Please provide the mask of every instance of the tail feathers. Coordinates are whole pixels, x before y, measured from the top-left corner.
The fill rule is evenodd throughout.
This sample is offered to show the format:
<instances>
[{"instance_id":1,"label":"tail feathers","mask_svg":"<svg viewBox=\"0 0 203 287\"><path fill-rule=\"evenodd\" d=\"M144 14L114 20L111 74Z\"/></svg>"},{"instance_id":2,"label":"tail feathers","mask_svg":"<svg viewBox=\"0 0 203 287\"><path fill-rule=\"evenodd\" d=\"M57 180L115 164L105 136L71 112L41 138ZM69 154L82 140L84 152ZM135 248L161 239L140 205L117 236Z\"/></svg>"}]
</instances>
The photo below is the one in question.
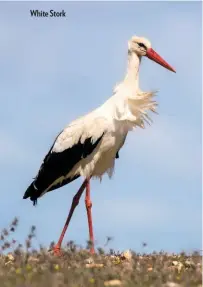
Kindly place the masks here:
<instances>
[{"instance_id":1,"label":"tail feathers","mask_svg":"<svg viewBox=\"0 0 203 287\"><path fill-rule=\"evenodd\" d=\"M37 199L39 196L40 195L38 189L35 187L34 182L32 182L25 192L23 198L24 199L26 199L30 197L30 200L33 201L33 205L36 205L37 203Z\"/></svg>"}]
</instances>

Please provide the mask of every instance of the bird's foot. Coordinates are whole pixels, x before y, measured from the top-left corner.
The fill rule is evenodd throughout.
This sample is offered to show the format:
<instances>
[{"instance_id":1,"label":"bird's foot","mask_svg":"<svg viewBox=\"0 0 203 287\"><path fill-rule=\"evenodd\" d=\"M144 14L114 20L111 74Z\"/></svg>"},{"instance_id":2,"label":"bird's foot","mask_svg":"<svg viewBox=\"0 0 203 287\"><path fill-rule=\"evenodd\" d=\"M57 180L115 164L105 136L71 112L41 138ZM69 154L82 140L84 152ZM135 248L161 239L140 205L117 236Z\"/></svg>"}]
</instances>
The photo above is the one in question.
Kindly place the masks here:
<instances>
[{"instance_id":1,"label":"bird's foot","mask_svg":"<svg viewBox=\"0 0 203 287\"><path fill-rule=\"evenodd\" d=\"M61 257L63 255L61 249L61 247L57 244L53 247L52 251L55 256Z\"/></svg>"},{"instance_id":2,"label":"bird's foot","mask_svg":"<svg viewBox=\"0 0 203 287\"><path fill-rule=\"evenodd\" d=\"M90 250L90 254L95 254L95 252L94 248L91 248Z\"/></svg>"}]
</instances>

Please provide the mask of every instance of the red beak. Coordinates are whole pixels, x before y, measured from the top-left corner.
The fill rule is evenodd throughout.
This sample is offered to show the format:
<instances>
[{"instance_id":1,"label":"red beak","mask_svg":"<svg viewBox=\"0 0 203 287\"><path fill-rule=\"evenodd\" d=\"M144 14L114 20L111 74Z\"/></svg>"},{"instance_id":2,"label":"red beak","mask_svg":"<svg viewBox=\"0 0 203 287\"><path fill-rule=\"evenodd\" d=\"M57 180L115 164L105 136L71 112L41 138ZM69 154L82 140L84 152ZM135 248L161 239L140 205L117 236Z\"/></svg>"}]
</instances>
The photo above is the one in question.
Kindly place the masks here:
<instances>
[{"instance_id":1,"label":"red beak","mask_svg":"<svg viewBox=\"0 0 203 287\"><path fill-rule=\"evenodd\" d=\"M154 61L167 69L171 71L176 73L176 72L164 59L160 56L151 48L149 48L148 50L147 48L146 56L150 59Z\"/></svg>"}]
</instances>

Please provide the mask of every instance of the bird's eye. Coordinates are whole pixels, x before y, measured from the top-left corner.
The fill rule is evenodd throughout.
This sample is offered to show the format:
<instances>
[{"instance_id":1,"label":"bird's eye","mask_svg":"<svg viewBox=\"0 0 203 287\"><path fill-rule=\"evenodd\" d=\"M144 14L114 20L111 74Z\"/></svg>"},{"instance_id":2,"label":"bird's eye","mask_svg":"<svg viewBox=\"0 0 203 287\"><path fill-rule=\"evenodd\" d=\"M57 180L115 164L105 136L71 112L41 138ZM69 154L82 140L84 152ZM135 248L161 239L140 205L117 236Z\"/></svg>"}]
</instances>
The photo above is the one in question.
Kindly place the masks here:
<instances>
[{"instance_id":1,"label":"bird's eye","mask_svg":"<svg viewBox=\"0 0 203 287\"><path fill-rule=\"evenodd\" d=\"M138 43L139 46L145 49L147 49L145 45L142 43Z\"/></svg>"}]
</instances>

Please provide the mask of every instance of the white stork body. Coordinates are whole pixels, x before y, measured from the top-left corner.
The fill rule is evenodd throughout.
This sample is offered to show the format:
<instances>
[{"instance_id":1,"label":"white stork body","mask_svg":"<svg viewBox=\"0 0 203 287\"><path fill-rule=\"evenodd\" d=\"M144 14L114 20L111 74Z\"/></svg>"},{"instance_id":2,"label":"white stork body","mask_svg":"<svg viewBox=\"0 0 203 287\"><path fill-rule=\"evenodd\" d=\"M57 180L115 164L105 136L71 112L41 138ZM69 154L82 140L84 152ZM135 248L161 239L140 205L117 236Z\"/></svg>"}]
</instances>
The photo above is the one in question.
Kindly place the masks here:
<instances>
[{"instance_id":1,"label":"white stork body","mask_svg":"<svg viewBox=\"0 0 203 287\"><path fill-rule=\"evenodd\" d=\"M37 199L47 192L63 186L67 184L81 176L85 177L84 182L74 197L70 211L59 240L57 244L54 248L55 252L59 253L63 238L75 208L79 202L81 195L86 187L86 203L90 240L94 243L91 209L92 204L90 198L90 177L98 177L101 179L103 174L107 172L110 178L113 171L115 160L118 156L118 153L125 141L128 132L134 128L139 127L144 128L145 122L149 123L150 119L148 114L150 111L155 112L157 104L153 99L155 92L142 92L139 88L139 69L141 57L145 56L153 60L171 71L176 71L167 63L151 48L151 44L147 39L134 36L128 43L128 64L127 73L124 79L114 90L114 95L100 107L88 114L70 123L57 137L53 145L44 159L42 164L36 177L27 189L24 195L24 199L29 198L36 204ZM94 247L93 245L90 252L94 253Z\"/></svg>"},{"instance_id":2,"label":"white stork body","mask_svg":"<svg viewBox=\"0 0 203 287\"><path fill-rule=\"evenodd\" d=\"M107 172L110 178L112 176L115 160L118 156L118 152L124 143L128 132L137 126L144 128L144 121L149 122L148 111L155 111L157 104L153 99L154 92L142 92L139 88L139 79L138 74L139 70L140 58L134 53L130 53L128 57L128 62L127 73L123 81L115 87L113 96L106 101L103 105L86 115L70 123L58 136L49 152L45 158L37 176L25 193L24 198L30 197L35 203L37 198L42 196L47 192L53 190L62 186L81 176L86 178L91 177L98 177L101 179L103 174Z\"/></svg>"},{"instance_id":3,"label":"white stork body","mask_svg":"<svg viewBox=\"0 0 203 287\"><path fill-rule=\"evenodd\" d=\"M52 152L63 152L64 150L72 147L79 142L84 143L87 138L91 138L92 143L96 142L101 137L102 137L100 141L93 151L86 158L81 158L67 174L60 177L55 180L48 189L56 184L61 183L64 179L71 178L79 174L84 177L99 177L100 179L105 172L107 172L110 178L113 172L115 159L118 152L124 143L128 132L137 126L144 128L144 121L150 120L147 114L150 111L155 111L157 103L152 100L154 93L152 92L147 93L140 90L138 83L138 64L139 58L134 54L129 56L127 75L122 83L117 86L114 91L114 95L109 99L100 107L88 114L74 121L68 125L58 137L52 149Z\"/></svg>"}]
</instances>

